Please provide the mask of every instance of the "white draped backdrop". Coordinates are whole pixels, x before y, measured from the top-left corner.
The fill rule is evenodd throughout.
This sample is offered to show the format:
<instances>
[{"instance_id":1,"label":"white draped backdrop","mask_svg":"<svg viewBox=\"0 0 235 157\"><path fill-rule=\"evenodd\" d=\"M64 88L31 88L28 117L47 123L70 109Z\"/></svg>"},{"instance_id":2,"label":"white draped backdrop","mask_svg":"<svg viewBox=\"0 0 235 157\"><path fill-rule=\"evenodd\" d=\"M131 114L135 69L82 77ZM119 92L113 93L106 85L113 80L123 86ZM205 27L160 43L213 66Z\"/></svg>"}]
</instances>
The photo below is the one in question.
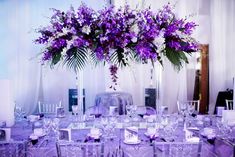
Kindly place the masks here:
<instances>
[{"instance_id":1,"label":"white draped backdrop","mask_svg":"<svg viewBox=\"0 0 235 157\"><path fill-rule=\"evenodd\" d=\"M79 73L78 81L76 81L76 75L71 71L65 68L57 67L51 70L49 67L41 67L38 59L36 56L42 48L32 43L37 35L34 30L39 27L47 25L49 22L48 18L52 13L48 8L56 8L66 10L72 5L76 8L81 4L81 0L67 0L62 2L59 0L36 0L32 1L22 0L21 1L13 0L11 1L0 1L0 15L1 19L0 26L0 78L6 78L11 80L14 88L14 100L25 109L27 113L31 113L35 111L38 100L52 102L61 100L64 105L68 107L68 88L75 88L78 83L79 88L85 88L86 92L86 102L87 106L94 105L95 95L108 89L110 83L108 67L95 67L87 66L83 71ZM182 17L191 14L195 15L190 19L196 21L199 25L194 36L201 44L209 44L210 80L209 89L210 87L210 103L213 108L216 98L218 91L228 88L232 88L232 79L235 75L235 64L233 60L235 56L233 44L235 36L235 24L234 20L235 12L235 5L233 0L209 0L205 1L201 0L169 0L172 4L176 4L176 14ZM188 65L178 73L174 70L170 63L166 62L163 67L156 63L154 73L154 86L157 86L160 96L158 102L159 104L168 106L170 112L176 111L176 101L181 100L192 99L194 84L195 58L192 56L190 65ZM119 70L119 89L133 94L134 104L139 105L144 105L144 88L149 87L150 83L150 65L136 65ZM168 2L164 0L114 0L113 3L118 6L127 3L134 7L137 5L141 8L150 6L154 10L158 9ZM96 10L101 8L106 5L106 1L86 0L85 3Z\"/></svg>"}]
</instances>

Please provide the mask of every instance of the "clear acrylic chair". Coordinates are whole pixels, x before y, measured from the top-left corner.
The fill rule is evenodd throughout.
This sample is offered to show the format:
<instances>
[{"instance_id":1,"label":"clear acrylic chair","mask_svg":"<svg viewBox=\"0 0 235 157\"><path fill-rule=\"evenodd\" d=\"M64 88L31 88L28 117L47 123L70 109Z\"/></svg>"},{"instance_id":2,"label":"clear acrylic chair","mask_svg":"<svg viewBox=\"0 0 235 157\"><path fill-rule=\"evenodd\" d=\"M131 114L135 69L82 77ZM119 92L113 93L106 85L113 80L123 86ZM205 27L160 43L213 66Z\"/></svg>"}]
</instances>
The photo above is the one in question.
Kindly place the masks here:
<instances>
[{"instance_id":1,"label":"clear acrylic chair","mask_svg":"<svg viewBox=\"0 0 235 157\"><path fill-rule=\"evenodd\" d=\"M24 141L0 141L0 156L3 157L25 157L26 147L26 142Z\"/></svg>"},{"instance_id":2,"label":"clear acrylic chair","mask_svg":"<svg viewBox=\"0 0 235 157\"><path fill-rule=\"evenodd\" d=\"M57 155L57 149L55 147L45 146L41 147L40 146L36 147L28 147L26 153L26 157L56 157Z\"/></svg>"},{"instance_id":3,"label":"clear acrylic chair","mask_svg":"<svg viewBox=\"0 0 235 157\"><path fill-rule=\"evenodd\" d=\"M229 110L233 110L233 100L229 100L227 99L225 100L226 102L226 109Z\"/></svg>"},{"instance_id":4,"label":"clear acrylic chair","mask_svg":"<svg viewBox=\"0 0 235 157\"><path fill-rule=\"evenodd\" d=\"M153 153L154 151L154 157L200 157L202 148L202 143L201 141L199 142L163 142L156 142L155 141L153 149L154 147Z\"/></svg>"},{"instance_id":5,"label":"clear acrylic chair","mask_svg":"<svg viewBox=\"0 0 235 157\"><path fill-rule=\"evenodd\" d=\"M88 143L80 142L76 142L70 141L72 142L66 141L58 141L56 144L58 157L104 157L104 143L98 142L86 142Z\"/></svg>"},{"instance_id":6,"label":"clear acrylic chair","mask_svg":"<svg viewBox=\"0 0 235 157\"><path fill-rule=\"evenodd\" d=\"M195 106L195 110L199 113L200 109L200 100L190 100L186 101L177 101L178 112L181 112L181 105L184 104L191 105Z\"/></svg>"},{"instance_id":7,"label":"clear acrylic chair","mask_svg":"<svg viewBox=\"0 0 235 157\"><path fill-rule=\"evenodd\" d=\"M57 107L61 107L61 101L60 101L57 103L44 103L39 101L38 104L38 110L40 114L55 114L56 113L56 109Z\"/></svg>"}]
</instances>

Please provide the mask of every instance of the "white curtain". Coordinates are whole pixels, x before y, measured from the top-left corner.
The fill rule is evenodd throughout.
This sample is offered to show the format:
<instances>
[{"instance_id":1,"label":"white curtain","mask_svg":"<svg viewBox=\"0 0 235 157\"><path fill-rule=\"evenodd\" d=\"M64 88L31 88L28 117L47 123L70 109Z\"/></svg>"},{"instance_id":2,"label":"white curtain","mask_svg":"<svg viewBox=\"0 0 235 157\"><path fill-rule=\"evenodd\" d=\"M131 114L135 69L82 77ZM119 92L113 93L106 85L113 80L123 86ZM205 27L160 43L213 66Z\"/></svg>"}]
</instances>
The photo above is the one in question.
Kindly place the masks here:
<instances>
[{"instance_id":1,"label":"white curtain","mask_svg":"<svg viewBox=\"0 0 235 157\"><path fill-rule=\"evenodd\" d=\"M214 107L217 95L219 91L223 91L227 88L233 88L232 80L235 74L234 67L235 67L234 60L235 55L234 53L235 19L234 21L235 11L235 2L232 0L212 0L211 3L211 28L210 51L210 102Z\"/></svg>"},{"instance_id":2,"label":"white curtain","mask_svg":"<svg viewBox=\"0 0 235 157\"><path fill-rule=\"evenodd\" d=\"M2 37L0 40L0 77L11 79L14 87L14 96L16 103L24 107L27 113L32 113L36 108L38 100L54 102L61 100L65 106L68 106L68 88L76 88L77 83L80 88L86 88L86 106L94 105L95 95L108 89L110 82L108 66L95 67L88 66L83 72L79 73L79 83L76 82L76 75L65 68L57 67L52 70L48 67L41 67L38 59L34 58L41 50L42 47L36 45L32 42L37 35L34 30L39 27L48 25L49 21L48 17L53 13L48 8L55 8L65 10L69 8L71 4L76 8L81 4L81 0L77 1L69 0L61 2L60 0L46 1L48 0L36 0L32 1L22 0L21 1L14 0L10 1L0 1L0 16L2 20L0 24L1 28L0 33ZM232 78L235 74L234 68L235 64L233 60L234 56L234 49L233 45L235 24L234 19L235 12L233 0L216 0L210 1L196 0L192 1L180 0L170 0L172 4L176 4L176 12L180 17L191 14L195 14L193 19L199 24L194 35L200 43L206 44L210 42L210 102L214 103L219 90L223 90L227 88L232 88ZM179 73L175 72L173 68L169 63L165 62L164 67L157 65L155 66L154 77L155 83L160 91L160 100L158 103L169 106L170 113L176 111L176 100L187 100L187 91L192 91L193 86L186 83L187 81L188 70L190 66L182 69ZM135 64L130 67L118 71L119 81L119 89L131 93L136 105L144 105L144 88L150 87L150 65L139 65ZM137 6L140 8L151 6L152 10L156 11L169 1L161 0L157 1L153 0L125 0L120 1L114 1L114 4L122 5L128 2L133 7ZM107 5L107 1L88 0L82 2L95 9L100 9Z\"/></svg>"},{"instance_id":3,"label":"white curtain","mask_svg":"<svg viewBox=\"0 0 235 157\"><path fill-rule=\"evenodd\" d=\"M0 18L1 16L0 31L1 36L0 43L0 78L10 79L13 85L13 89L14 99L17 105L22 106L27 113L33 113L36 109L38 100L49 102L57 102L61 100L64 106L68 106L68 88L76 88L76 75L65 68L59 67L55 67L54 69L50 69L50 67L41 67L39 60L36 56L40 53L42 47L34 44L33 41L37 36L35 29L49 24L49 18L52 13L51 8L61 9L66 11L72 5L76 8L81 4L82 0L77 1L71 0L63 1L63 3L59 0L47 1L49 0L36 0L32 1L22 0L21 1L15 0L10 1L0 1ZM101 9L107 3L101 0L98 4L96 0L86 0L85 3L94 9Z\"/></svg>"}]
</instances>

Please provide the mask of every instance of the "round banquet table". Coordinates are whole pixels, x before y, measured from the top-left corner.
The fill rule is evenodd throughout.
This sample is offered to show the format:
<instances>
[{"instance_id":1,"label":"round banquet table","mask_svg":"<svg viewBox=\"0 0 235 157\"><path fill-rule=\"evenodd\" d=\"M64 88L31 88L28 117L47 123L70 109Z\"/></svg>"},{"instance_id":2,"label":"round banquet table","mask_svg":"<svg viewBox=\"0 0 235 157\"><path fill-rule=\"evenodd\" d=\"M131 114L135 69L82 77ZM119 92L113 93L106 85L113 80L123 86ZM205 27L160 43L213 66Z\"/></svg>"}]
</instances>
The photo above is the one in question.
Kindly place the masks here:
<instances>
[{"instance_id":1,"label":"round banquet table","mask_svg":"<svg viewBox=\"0 0 235 157\"><path fill-rule=\"evenodd\" d=\"M95 105L98 106L100 106L108 108L111 106L116 106L118 109L119 115L121 115L125 114L125 109L126 105L133 105L133 101L132 96L130 93L122 92L103 92L105 93L100 93L96 95L95 101Z\"/></svg>"},{"instance_id":2,"label":"round banquet table","mask_svg":"<svg viewBox=\"0 0 235 157\"><path fill-rule=\"evenodd\" d=\"M104 142L105 156L111 156L116 154L112 153L120 147L123 152L123 157L149 157L153 156L153 146L149 140L149 138L145 135L146 131L146 122L143 118L136 124L139 129L138 134L139 139L141 140L140 144L133 145L129 145L124 143L124 128L125 116L119 116L116 125L115 132L115 136L111 141L106 141L100 140ZM47 137L41 137L36 145L32 145L29 140L29 136L33 132L31 127L29 123L22 121L24 122L16 123L11 129L11 134L12 142L16 141L28 141L25 155L32 157L41 157L45 156L49 157L53 157L57 156L56 144L56 140L50 135L48 142L43 143ZM64 128L71 129L72 139L74 141L85 141L90 131L90 128L97 127L97 121L101 120L99 118L92 121L83 121L84 125L79 127L73 124L74 122L70 115L60 119L59 128ZM227 144L222 141L217 140L211 144L205 140L202 147L202 151L201 157L214 157L210 152L216 152L216 156L232 156L234 148ZM175 141L182 141L185 137L183 129L183 126L179 125L175 131ZM154 140L157 142L162 141L161 137ZM212 122L210 128L217 128ZM156 125L159 125L159 122L155 122ZM43 119L38 122L42 123ZM204 126L201 127L200 129L204 129ZM193 122L192 125L197 124ZM213 121L215 117L212 117ZM0 143L0 149L1 147L1 141ZM1 157L1 150L0 155Z\"/></svg>"}]
</instances>

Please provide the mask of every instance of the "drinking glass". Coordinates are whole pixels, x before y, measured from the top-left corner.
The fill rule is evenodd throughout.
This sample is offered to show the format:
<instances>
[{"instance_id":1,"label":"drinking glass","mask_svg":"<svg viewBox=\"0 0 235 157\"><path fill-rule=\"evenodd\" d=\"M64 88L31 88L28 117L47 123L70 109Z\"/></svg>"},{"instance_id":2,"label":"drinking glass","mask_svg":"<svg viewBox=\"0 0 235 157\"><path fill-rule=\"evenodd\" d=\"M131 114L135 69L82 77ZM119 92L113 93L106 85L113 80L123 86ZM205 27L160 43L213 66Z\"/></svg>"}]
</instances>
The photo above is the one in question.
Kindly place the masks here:
<instances>
[{"instance_id":1,"label":"drinking glass","mask_svg":"<svg viewBox=\"0 0 235 157\"><path fill-rule=\"evenodd\" d=\"M116 124L117 122L117 118L115 117L110 117L109 119L111 130L110 131L111 135L110 136L114 137L115 133Z\"/></svg>"},{"instance_id":2,"label":"drinking glass","mask_svg":"<svg viewBox=\"0 0 235 157\"><path fill-rule=\"evenodd\" d=\"M131 106L133 106L129 104L127 105L126 106L126 111L129 118L131 116L131 112L132 108Z\"/></svg>"},{"instance_id":3,"label":"drinking glass","mask_svg":"<svg viewBox=\"0 0 235 157\"><path fill-rule=\"evenodd\" d=\"M181 113L185 118L187 109L188 104L186 103L182 103L181 105L180 103L180 109Z\"/></svg>"},{"instance_id":4,"label":"drinking glass","mask_svg":"<svg viewBox=\"0 0 235 157\"><path fill-rule=\"evenodd\" d=\"M193 105L188 105L188 108L187 108L189 115L192 115L195 111L195 106Z\"/></svg>"},{"instance_id":5,"label":"drinking glass","mask_svg":"<svg viewBox=\"0 0 235 157\"><path fill-rule=\"evenodd\" d=\"M57 139L58 139L59 133L59 124L60 120L58 118L54 118L51 122L51 127L54 134L53 134L56 138Z\"/></svg>"},{"instance_id":6,"label":"drinking glass","mask_svg":"<svg viewBox=\"0 0 235 157\"><path fill-rule=\"evenodd\" d=\"M104 138L108 138L109 136L109 126L110 128L109 123L108 117L102 117L101 119L101 123L103 132L103 136Z\"/></svg>"},{"instance_id":7,"label":"drinking glass","mask_svg":"<svg viewBox=\"0 0 235 157\"><path fill-rule=\"evenodd\" d=\"M75 121L79 120L78 119L79 110L79 106L77 105L72 105L72 111L75 117Z\"/></svg>"},{"instance_id":8,"label":"drinking glass","mask_svg":"<svg viewBox=\"0 0 235 157\"><path fill-rule=\"evenodd\" d=\"M43 128L47 136L50 132L51 128L51 119L49 118L44 118L43 121Z\"/></svg>"}]
</instances>

